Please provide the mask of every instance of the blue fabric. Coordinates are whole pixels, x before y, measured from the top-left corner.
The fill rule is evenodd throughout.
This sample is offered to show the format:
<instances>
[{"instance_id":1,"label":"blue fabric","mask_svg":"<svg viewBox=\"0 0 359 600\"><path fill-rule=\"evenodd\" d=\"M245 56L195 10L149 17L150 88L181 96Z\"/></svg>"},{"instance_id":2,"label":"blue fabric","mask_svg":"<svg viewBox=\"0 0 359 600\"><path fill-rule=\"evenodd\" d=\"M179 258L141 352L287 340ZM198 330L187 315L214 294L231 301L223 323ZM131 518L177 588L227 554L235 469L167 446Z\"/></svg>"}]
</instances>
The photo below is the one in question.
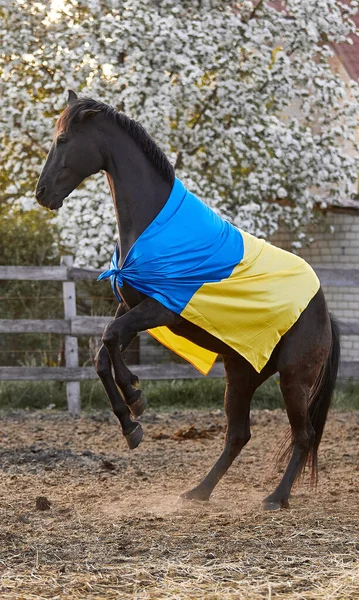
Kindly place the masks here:
<instances>
[{"instance_id":1,"label":"blue fabric","mask_svg":"<svg viewBox=\"0 0 359 600\"><path fill-rule=\"evenodd\" d=\"M126 256L122 268L118 268L119 252L117 246L111 261L111 268L100 275L98 279L111 278L112 287L117 297L121 301L116 286L122 287L124 281L147 296L152 297L174 312L180 314L197 290L205 283L216 282L229 277L235 266L242 260L244 251L243 238L239 230L220 217L198 198L187 190L177 177L170 195L162 210L136 241Z\"/></svg>"},{"instance_id":2,"label":"blue fabric","mask_svg":"<svg viewBox=\"0 0 359 600\"><path fill-rule=\"evenodd\" d=\"M117 287L116 282L120 288L123 286L123 282L122 269L118 269L119 255L119 248L117 242L115 249L115 251L112 256L110 265L110 269L105 271L101 273L97 280L101 280L106 278L110 278L112 289L117 298L119 302L122 302L122 298L119 293Z\"/></svg>"}]
</instances>

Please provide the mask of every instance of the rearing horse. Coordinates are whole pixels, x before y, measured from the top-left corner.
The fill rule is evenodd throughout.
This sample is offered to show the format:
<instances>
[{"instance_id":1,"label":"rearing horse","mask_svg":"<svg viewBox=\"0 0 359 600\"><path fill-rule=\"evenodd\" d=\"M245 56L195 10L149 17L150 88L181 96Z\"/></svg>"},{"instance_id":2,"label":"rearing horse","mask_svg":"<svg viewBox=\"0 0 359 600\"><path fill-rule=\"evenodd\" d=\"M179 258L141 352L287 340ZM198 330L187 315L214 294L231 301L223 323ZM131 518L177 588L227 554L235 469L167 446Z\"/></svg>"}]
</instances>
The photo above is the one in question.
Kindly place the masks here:
<instances>
[{"instance_id":1,"label":"rearing horse","mask_svg":"<svg viewBox=\"0 0 359 600\"><path fill-rule=\"evenodd\" d=\"M124 276L117 280L116 291L122 300L113 321L106 328L102 339L103 343L95 359L96 368L130 448L138 447L143 435L141 425L132 419L143 412L146 401L140 390L136 389L137 378L126 366L121 353L140 331L166 327L173 334L213 353L222 355L226 374L225 409L227 420L225 445L221 456L207 475L196 487L182 496L189 499L208 500L214 488L250 438L250 403L255 390L274 373L279 372L281 388L292 432L290 459L282 480L272 494L264 500L265 509L288 507L288 499L294 482L309 461L312 467L312 477L317 475L317 454L337 376L339 360L339 331L328 311L324 296L319 284L283 335L279 335L270 354L257 369L237 348L235 340L231 345L202 325L203 316L199 309L197 322L166 306L157 294L149 295L130 284L125 276L127 260L136 244L149 231L172 197L176 184L173 167L152 139L140 125L106 104L89 99L79 99L74 92L70 92L67 106L57 121L53 143L36 188L36 198L40 204L53 210L61 207L64 199L87 177L101 170L105 170L113 200L119 233L118 264L114 264L114 271ZM266 284L264 280L259 289L261 301L266 302ZM239 231L227 224L238 248ZM243 233L245 246L257 239ZM272 247L279 262L285 251ZM290 301L283 309L289 314L292 309ZM235 299L239 307L242 300L239 292ZM211 285L217 285L209 283L206 289L210 300Z\"/></svg>"}]
</instances>

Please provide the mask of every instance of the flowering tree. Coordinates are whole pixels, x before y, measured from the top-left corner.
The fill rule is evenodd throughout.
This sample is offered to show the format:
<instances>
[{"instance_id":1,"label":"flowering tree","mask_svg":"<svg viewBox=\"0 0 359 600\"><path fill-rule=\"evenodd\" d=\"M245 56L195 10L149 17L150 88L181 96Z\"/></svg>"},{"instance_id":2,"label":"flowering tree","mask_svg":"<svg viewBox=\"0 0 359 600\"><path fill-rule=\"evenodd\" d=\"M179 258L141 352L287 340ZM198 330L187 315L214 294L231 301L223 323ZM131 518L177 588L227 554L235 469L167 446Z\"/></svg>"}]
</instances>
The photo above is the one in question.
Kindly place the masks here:
<instances>
[{"instance_id":1,"label":"flowering tree","mask_svg":"<svg viewBox=\"0 0 359 600\"><path fill-rule=\"evenodd\" d=\"M52 4L27 0L0 0L0 14L2 18L0 66L2 100L0 108L2 171L0 175L0 199L24 203L31 196L49 145L55 118L64 107L68 88L111 104L142 123L176 166L176 173L188 187L237 225L259 236L271 235L282 220L297 232L297 240L302 240L306 225L312 220L314 203L338 200L351 194L358 170L358 156L355 137L358 120L358 85L354 82L349 86L330 70L329 60L333 53L332 42L344 43L355 29L350 17L358 9L356 0L343 5L339 0L287 0L275 9L267 0L235 2L216 0L62 0L54 0ZM108 261L116 234L114 212L104 178L101 174L90 179L66 201L57 218L64 241L73 248L78 264L102 265Z\"/></svg>"}]
</instances>

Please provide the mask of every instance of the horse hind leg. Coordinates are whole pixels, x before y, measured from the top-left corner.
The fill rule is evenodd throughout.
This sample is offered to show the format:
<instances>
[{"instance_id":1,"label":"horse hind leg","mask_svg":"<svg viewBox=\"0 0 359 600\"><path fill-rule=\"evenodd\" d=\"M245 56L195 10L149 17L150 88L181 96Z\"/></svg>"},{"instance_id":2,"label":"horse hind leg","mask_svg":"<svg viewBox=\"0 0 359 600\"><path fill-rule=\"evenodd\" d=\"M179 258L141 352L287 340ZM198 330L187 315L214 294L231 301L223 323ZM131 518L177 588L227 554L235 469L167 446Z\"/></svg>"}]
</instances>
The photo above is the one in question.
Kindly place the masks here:
<instances>
[{"instance_id":1,"label":"horse hind leg","mask_svg":"<svg viewBox=\"0 0 359 600\"><path fill-rule=\"evenodd\" d=\"M310 420L308 406L310 394L310 384L302 382L300 376L297 380L294 374L281 374L280 383L284 399L291 428L292 439L289 450L292 448L292 453L287 468L281 481L273 493L264 499L264 508L267 510L276 510L289 507L288 500L293 484L305 466L314 443L315 433ZM287 450L282 454L287 455Z\"/></svg>"},{"instance_id":2,"label":"horse hind leg","mask_svg":"<svg viewBox=\"0 0 359 600\"><path fill-rule=\"evenodd\" d=\"M312 481L316 481L317 475L317 454L336 380L340 353L338 328L333 319L329 319L329 315L323 311L322 322L320 327L319 320L312 320L311 331L306 330L305 326L299 326L294 334L289 336L284 342L279 360L280 383L292 431L291 458L281 481L273 493L264 500L264 508L270 510L276 510L282 507L288 507L288 501L293 484L303 471L307 463L311 462L312 472ZM298 360L293 360L296 355ZM326 314L327 319L323 318Z\"/></svg>"},{"instance_id":3,"label":"horse hind leg","mask_svg":"<svg viewBox=\"0 0 359 600\"><path fill-rule=\"evenodd\" d=\"M203 480L194 488L180 495L181 499L191 499L207 501L215 487L231 465L242 449L248 442L251 436L250 431L250 403L255 390L263 380L243 358L224 359L227 377L227 384L225 393L224 406L227 418L227 428L224 449L218 460Z\"/></svg>"}]
</instances>

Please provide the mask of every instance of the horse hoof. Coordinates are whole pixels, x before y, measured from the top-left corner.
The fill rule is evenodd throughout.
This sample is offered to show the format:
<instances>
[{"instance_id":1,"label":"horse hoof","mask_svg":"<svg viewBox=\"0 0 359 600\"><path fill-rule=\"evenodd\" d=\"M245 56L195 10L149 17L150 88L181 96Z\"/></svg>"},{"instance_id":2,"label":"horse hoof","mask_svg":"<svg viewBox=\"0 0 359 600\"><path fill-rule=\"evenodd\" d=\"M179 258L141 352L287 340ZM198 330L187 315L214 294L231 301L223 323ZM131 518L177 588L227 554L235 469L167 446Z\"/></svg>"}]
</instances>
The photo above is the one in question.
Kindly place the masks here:
<instances>
[{"instance_id":1,"label":"horse hoof","mask_svg":"<svg viewBox=\"0 0 359 600\"><path fill-rule=\"evenodd\" d=\"M281 509L281 506L279 502L268 501L264 501L263 503L263 507L265 511L276 511Z\"/></svg>"},{"instance_id":2,"label":"horse hoof","mask_svg":"<svg viewBox=\"0 0 359 600\"><path fill-rule=\"evenodd\" d=\"M141 390L137 390L139 393L137 398L135 401L128 405L128 407L135 418L137 418L142 415L144 411L147 404L147 400Z\"/></svg>"},{"instance_id":3,"label":"horse hoof","mask_svg":"<svg viewBox=\"0 0 359 600\"><path fill-rule=\"evenodd\" d=\"M266 499L263 502L263 506L264 510L269 511L276 511L282 509L282 508L287 509L289 508L289 504L288 499L283 499L279 501L276 500Z\"/></svg>"},{"instance_id":4,"label":"horse hoof","mask_svg":"<svg viewBox=\"0 0 359 600\"><path fill-rule=\"evenodd\" d=\"M209 501L210 495L207 491L202 490L199 488L193 488L193 489L187 492L180 494L179 498L182 500L194 500L203 501L201 502Z\"/></svg>"},{"instance_id":5,"label":"horse hoof","mask_svg":"<svg viewBox=\"0 0 359 600\"><path fill-rule=\"evenodd\" d=\"M128 446L130 450L135 449L139 445L142 440L143 436L143 431L142 427L140 423L138 423L134 430L128 434L124 435L125 438Z\"/></svg>"}]
</instances>

